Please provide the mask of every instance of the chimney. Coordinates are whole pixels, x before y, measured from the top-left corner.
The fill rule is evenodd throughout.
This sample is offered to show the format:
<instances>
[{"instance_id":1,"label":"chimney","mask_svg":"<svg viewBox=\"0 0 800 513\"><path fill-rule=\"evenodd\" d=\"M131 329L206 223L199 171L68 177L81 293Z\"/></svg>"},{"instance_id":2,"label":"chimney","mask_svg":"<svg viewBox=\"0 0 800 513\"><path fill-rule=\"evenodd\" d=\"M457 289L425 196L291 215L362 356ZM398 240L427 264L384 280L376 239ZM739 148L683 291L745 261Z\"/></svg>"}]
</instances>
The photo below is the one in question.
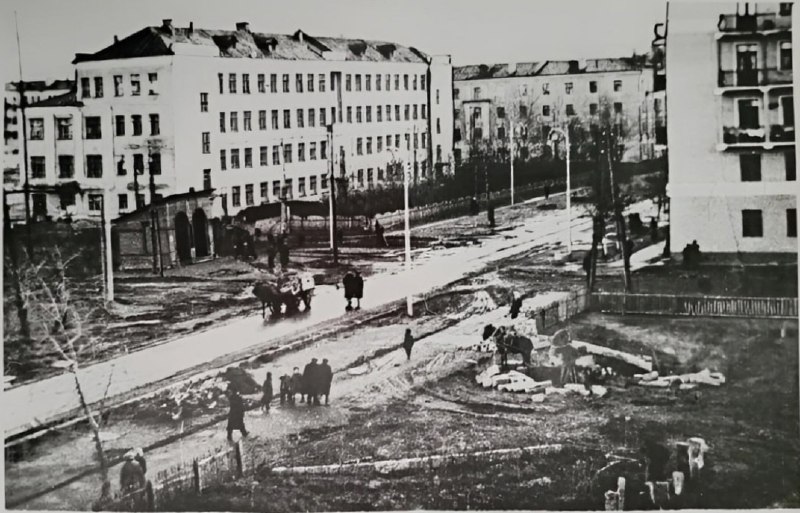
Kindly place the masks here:
<instances>
[{"instance_id":1,"label":"chimney","mask_svg":"<svg viewBox=\"0 0 800 513\"><path fill-rule=\"evenodd\" d=\"M236 24L236 30L239 31L249 32L249 23L247 22L239 22L237 23Z\"/></svg>"},{"instance_id":2,"label":"chimney","mask_svg":"<svg viewBox=\"0 0 800 513\"><path fill-rule=\"evenodd\" d=\"M190 22L188 30L189 34L192 34L193 32L193 22L190 21Z\"/></svg>"},{"instance_id":3,"label":"chimney","mask_svg":"<svg viewBox=\"0 0 800 513\"><path fill-rule=\"evenodd\" d=\"M171 19L163 19L162 22L162 28L167 32L171 34L172 34L173 30L172 21Z\"/></svg>"},{"instance_id":4,"label":"chimney","mask_svg":"<svg viewBox=\"0 0 800 513\"><path fill-rule=\"evenodd\" d=\"M120 41L119 40L117 35L114 35L114 44L116 44Z\"/></svg>"}]
</instances>

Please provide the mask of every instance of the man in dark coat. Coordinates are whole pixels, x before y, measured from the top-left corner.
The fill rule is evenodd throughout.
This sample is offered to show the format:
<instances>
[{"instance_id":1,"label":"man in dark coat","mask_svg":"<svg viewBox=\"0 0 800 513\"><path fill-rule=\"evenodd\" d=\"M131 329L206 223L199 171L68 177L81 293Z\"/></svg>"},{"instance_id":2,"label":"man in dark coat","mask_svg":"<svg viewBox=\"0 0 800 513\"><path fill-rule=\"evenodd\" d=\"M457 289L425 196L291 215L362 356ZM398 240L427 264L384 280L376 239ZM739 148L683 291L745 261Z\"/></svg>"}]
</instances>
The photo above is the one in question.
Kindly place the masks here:
<instances>
[{"instance_id":1,"label":"man in dark coat","mask_svg":"<svg viewBox=\"0 0 800 513\"><path fill-rule=\"evenodd\" d=\"M325 395L325 405L327 406L329 403L329 398L333 375L332 370L328 362L328 359L323 359L322 364L319 365L319 371L320 381L321 387L319 391L320 395Z\"/></svg>"},{"instance_id":2,"label":"man in dark coat","mask_svg":"<svg viewBox=\"0 0 800 513\"><path fill-rule=\"evenodd\" d=\"M550 187L549 183L546 183L544 186L544 190L545 200L547 200L549 199L550 191Z\"/></svg>"},{"instance_id":3,"label":"man in dark coat","mask_svg":"<svg viewBox=\"0 0 800 513\"><path fill-rule=\"evenodd\" d=\"M229 410L227 426L227 439L232 442L232 432L236 430L240 431L243 437L247 437L248 433L244 424L244 405L243 400L236 389L232 389L228 394L229 404Z\"/></svg>"},{"instance_id":4,"label":"man in dark coat","mask_svg":"<svg viewBox=\"0 0 800 513\"><path fill-rule=\"evenodd\" d=\"M290 399L290 403L293 404L295 403L295 397L297 393L301 394L301 404L305 399L305 392L303 388L303 376L300 374L298 366L293 369L293 374L291 377L290 386L291 384Z\"/></svg>"},{"instance_id":5,"label":"man in dark coat","mask_svg":"<svg viewBox=\"0 0 800 513\"><path fill-rule=\"evenodd\" d=\"M273 234L269 233L267 236L267 245L268 267L271 272L274 268L276 255L277 253L277 247L275 239Z\"/></svg>"},{"instance_id":6,"label":"man in dark coat","mask_svg":"<svg viewBox=\"0 0 800 513\"><path fill-rule=\"evenodd\" d=\"M146 483L145 476L146 467L142 466L143 456L139 461L136 449L133 449L125 454L125 462L122 467L120 473L120 486L124 494L143 489Z\"/></svg>"},{"instance_id":7,"label":"man in dark coat","mask_svg":"<svg viewBox=\"0 0 800 513\"><path fill-rule=\"evenodd\" d=\"M378 247L389 247L384 235L385 229L376 218L374 227L376 238L376 243Z\"/></svg>"},{"instance_id":8,"label":"man in dark coat","mask_svg":"<svg viewBox=\"0 0 800 513\"><path fill-rule=\"evenodd\" d=\"M354 296L355 281L355 274L350 270L344 277L342 281L344 289L345 298L347 301L346 311L352 311L352 300Z\"/></svg>"},{"instance_id":9,"label":"man in dark coat","mask_svg":"<svg viewBox=\"0 0 800 513\"><path fill-rule=\"evenodd\" d=\"M511 305L510 310L510 315L511 319L516 319L520 313L523 300L522 296L517 292L513 292Z\"/></svg>"},{"instance_id":10,"label":"man in dark coat","mask_svg":"<svg viewBox=\"0 0 800 513\"><path fill-rule=\"evenodd\" d=\"M414 338L411 333L411 330L407 328L405 331L405 334L403 344L403 348L407 355L407 360L411 360L410 359L411 352L415 342Z\"/></svg>"},{"instance_id":11,"label":"man in dark coat","mask_svg":"<svg viewBox=\"0 0 800 513\"><path fill-rule=\"evenodd\" d=\"M479 212L479 205L476 198L472 197L470 200L470 213L472 216L476 216Z\"/></svg>"},{"instance_id":12,"label":"man in dark coat","mask_svg":"<svg viewBox=\"0 0 800 513\"><path fill-rule=\"evenodd\" d=\"M355 309L358 310L360 309L360 301L363 297L363 290L364 282L363 278L358 270L355 270L353 284L354 288L353 292L353 296L357 303Z\"/></svg>"},{"instance_id":13,"label":"man in dark coat","mask_svg":"<svg viewBox=\"0 0 800 513\"><path fill-rule=\"evenodd\" d=\"M265 380L262 386L262 408L265 413L269 413L270 408L270 404L273 398L272 376L270 372L268 372Z\"/></svg>"},{"instance_id":14,"label":"man in dark coat","mask_svg":"<svg viewBox=\"0 0 800 513\"><path fill-rule=\"evenodd\" d=\"M319 375L317 359L313 358L310 363L305 366L303 374L303 384L307 399L308 406L319 405L319 400L318 396L319 392Z\"/></svg>"},{"instance_id":15,"label":"man in dark coat","mask_svg":"<svg viewBox=\"0 0 800 513\"><path fill-rule=\"evenodd\" d=\"M288 399L291 403L291 392L290 377L287 375L283 375L279 378L280 380L280 404L283 406Z\"/></svg>"}]
</instances>

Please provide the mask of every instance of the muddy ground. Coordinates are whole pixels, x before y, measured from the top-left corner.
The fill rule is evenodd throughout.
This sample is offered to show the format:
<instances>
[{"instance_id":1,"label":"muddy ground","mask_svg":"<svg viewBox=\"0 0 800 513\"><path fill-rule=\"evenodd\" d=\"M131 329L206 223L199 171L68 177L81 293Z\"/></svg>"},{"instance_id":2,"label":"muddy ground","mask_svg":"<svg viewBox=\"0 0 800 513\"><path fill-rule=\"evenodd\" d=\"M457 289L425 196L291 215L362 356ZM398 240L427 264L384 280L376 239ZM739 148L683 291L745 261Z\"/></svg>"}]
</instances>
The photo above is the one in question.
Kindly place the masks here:
<instances>
[{"instance_id":1,"label":"muddy ground","mask_svg":"<svg viewBox=\"0 0 800 513\"><path fill-rule=\"evenodd\" d=\"M575 338L611 346L652 350L666 361L671 356L677 372L708 368L723 371L728 382L719 388L703 387L674 395L667 390L638 387L613 387L608 397L548 396L543 404L529 404L523 396L483 390L474 383L475 370L467 368L413 390L405 397L354 414L345 425L310 429L287 438L250 447L259 468L255 476L205 491L201 499L186 496L163 507L174 510L303 511L390 509L603 509L603 493L620 474L628 477L628 508L647 507L637 493L644 476L635 466L597 473L608 464L605 453L634 457L645 438L669 444L699 435L711 446L700 486L683 496L683 508L754 508L799 506L800 464L798 430L798 398L797 339L779 339L780 322L712 319L673 319L587 314L570 323ZM363 470L324 477L275 475L268 468L397 458L530 445L559 442L565 446L559 453L498 464L469 463L447 468L385 475Z\"/></svg>"}]
</instances>

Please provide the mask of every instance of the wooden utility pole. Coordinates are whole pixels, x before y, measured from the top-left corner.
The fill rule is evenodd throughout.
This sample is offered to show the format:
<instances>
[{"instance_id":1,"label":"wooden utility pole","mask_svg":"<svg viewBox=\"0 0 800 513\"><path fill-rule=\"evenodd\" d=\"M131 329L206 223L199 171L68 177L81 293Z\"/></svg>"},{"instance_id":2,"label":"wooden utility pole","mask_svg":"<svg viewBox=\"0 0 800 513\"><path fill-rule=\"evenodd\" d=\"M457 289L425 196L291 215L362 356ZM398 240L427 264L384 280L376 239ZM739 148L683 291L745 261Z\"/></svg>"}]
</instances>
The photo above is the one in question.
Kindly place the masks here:
<instances>
[{"instance_id":1,"label":"wooden utility pole","mask_svg":"<svg viewBox=\"0 0 800 513\"><path fill-rule=\"evenodd\" d=\"M611 188L610 193L611 193L612 205L617 228L618 240L620 241L623 260L623 273L625 292L631 292L630 261L626 228L621 201L618 196L617 184L614 179L613 163L611 153L615 149L611 146L615 140L609 127L606 134L606 141L607 153L606 157L608 162L609 176Z\"/></svg>"},{"instance_id":2,"label":"wooden utility pole","mask_svg":"<svg viewBox=\"0 0 800 513\"><path fill-rule=\"evenodd\" d=\"M31 227L31 193L30 188L27 146L27 122L25 114L26 100L22 69L21 47L19 33L17 14L15 10L15 22L18 51L19 79L20 111L20 122L22 134L22 144L21 167L24 174L25 224L26 222L26 247L28 259L32 261L33 257L33 251Z\"/></svg>"},{"instance_id":3,"label":"wooden utility pole","mask_svg":"<svg viewBox=\"0 0 800 513\"><path fill-rule=\"evenodd\" d=\"M328 125L328 164L330 176L330 214L333 260L334 265L338 265L338 250L337 231L336 226L337 222L336 195L336 188L337 186L334 167L333 156L334 149L333 146L333 124Z\"/></svg>"}]
</instances>

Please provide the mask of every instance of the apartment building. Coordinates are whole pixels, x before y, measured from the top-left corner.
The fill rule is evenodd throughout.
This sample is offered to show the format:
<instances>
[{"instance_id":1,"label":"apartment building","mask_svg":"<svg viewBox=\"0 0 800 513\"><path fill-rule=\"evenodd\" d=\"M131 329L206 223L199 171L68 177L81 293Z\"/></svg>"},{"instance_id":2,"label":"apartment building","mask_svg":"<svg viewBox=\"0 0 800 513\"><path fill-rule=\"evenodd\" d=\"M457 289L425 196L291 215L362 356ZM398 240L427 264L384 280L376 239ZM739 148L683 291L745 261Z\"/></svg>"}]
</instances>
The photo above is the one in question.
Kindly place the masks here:
<instances>
[{"instance_id":1,"label":"apartment building","mask_svg":"<svg viewBox=\"0 0 800 513\"><path fill-rule=\"evenodd\" d=\"M652 115L648 113L648 94L653 90L653 75L644 55L630 58L559 61L466 66L454 68L454 140L456 160L468 157L472 144L486 144L494 148L507 149L513 134L516 157L524 159L546 153L551 128L569 128L574 150L579 156L587 154L592 125L598 124L603 115L611 117L623 133L620 151L623 161L636 161L653 157L654 131Z\"/></svg>"},{"instance_id":2,"label":"apartment building","mask_svg":"<svg viewBox=\"0 0 800 513\"><path fill-rule=\"evenodd\" d=\"M111 215L129 212L159 196L213 188L221 196L223 208L231 215L248 206L288 199L319 199L329 191L329 162L353 189L375 187L395 178L386 172L391 161L403 161L418 181L431 178L436 172L447 173L452 153L452 133L432 131L433 119L446 127L452 126L452 69L449 56L431 57L416 49L392 43L311 36L299 30L290 36L252 32L248 23L238 23L233 31L174 27L170 19L158 26L145 28L96 53L76 55L77 92L62 105L43 104L30 108L29 121L39 139L29 148L31 163L36 165L35 183L50 186L75 180L81 192L72 198L37 199L39 205L70 207L79 215L99 214L98 195L106 191L112 199Z\"/></svg>"},{"instance_id":3,"label":"apartment building","mask_svg":"<svg viewBox=\"0 0 800 513\"><path fill-rule=\"evenodd\" d=\"M754 254L797 253L796 174L791 25L791 3L700 3L674 2L669 4L667 43L668 138L670 149L668 194L670 198L671 248L676 254L695 239L705 254Z\"/></svg>"}]
</instances>

